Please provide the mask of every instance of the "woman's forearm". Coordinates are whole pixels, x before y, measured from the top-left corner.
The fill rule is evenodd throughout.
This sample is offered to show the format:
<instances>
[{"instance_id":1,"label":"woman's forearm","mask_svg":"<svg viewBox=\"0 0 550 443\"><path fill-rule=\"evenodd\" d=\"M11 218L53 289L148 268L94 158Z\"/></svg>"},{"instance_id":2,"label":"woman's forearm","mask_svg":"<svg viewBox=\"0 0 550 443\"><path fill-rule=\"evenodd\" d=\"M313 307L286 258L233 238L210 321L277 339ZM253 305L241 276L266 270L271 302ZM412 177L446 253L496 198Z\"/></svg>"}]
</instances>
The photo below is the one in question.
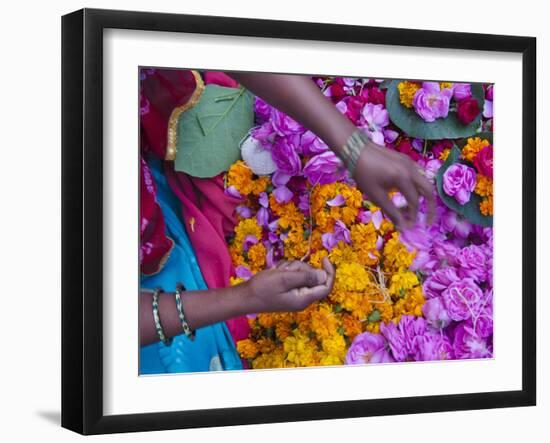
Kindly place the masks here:
<instances>
[{"instance_id":1,"label":"woman's forearm","mask_svg":"<svg viewBox=\"0 0 550 443\"><path fill-rule=\"evenodd\" d=\"M336 153L345 144L349 137L356 128L345 116L341 114L331 101L324 96L310 78L306 76L256 73L230 73L233 77L249 90L279 110L287 114L320 137Z\"/></svg>"},{"instance_id":2,"label":"woman's forearm","mask_svg":"<svg viewBox=\"0 0 550 443\"><path fill-rule=\"evenodd\" d=\"M192 330L222 321L248 313L253 309L246 295L246 285L238 285L238 286L200 291L186 291L181 294L183 309L187 323ZM149 291L142 291L140 295L139 320L140 344L142 346L159 341L153 317L152 304L153 293ZM165 292L159 296L159 317L166 336L173 337L182 333L182 327L177 310L174 293Z\"/></svg>"}]
</instances>

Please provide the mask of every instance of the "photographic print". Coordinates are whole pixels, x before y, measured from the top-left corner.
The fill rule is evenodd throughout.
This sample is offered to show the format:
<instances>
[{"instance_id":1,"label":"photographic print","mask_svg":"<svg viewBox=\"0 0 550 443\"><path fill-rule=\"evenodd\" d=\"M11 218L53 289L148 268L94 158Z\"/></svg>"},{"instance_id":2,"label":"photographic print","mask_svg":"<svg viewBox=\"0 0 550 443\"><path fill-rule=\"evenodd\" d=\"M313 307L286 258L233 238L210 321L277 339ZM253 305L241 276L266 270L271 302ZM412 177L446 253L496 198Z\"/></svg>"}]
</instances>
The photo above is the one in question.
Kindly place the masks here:
<instances>
[{"instance_id":1,"label":"photographic print","mask_svg":"<svg viewBox=\"0 0 550 443\"><path fill-rule=\"evenodd\" d=\"M139 67L140 170L140 216L139 373L143 375L230 370L252 370L493 358L493 85L441 79L390 79L211 71L152 67Z\"/></svg>"}]
</instances>

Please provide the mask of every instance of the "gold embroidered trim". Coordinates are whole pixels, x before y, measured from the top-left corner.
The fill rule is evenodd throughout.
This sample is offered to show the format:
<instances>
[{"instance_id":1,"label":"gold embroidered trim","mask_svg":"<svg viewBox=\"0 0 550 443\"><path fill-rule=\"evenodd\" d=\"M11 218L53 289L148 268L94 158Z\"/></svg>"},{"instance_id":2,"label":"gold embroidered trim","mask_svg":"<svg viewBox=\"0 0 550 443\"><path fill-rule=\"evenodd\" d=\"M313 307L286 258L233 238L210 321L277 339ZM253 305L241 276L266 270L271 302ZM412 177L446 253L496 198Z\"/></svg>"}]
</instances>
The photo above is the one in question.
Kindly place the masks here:
<instances>
[{"instance_id":1,"label":"gold embroidered trim","mask_svg":"<svg viewBox=\"0 0 550 443\"><path fill-rule=\"evenodd\" d=\"M171 244L170 248L160 260L158 266L156 270L151 272L152 273L141 272L142 275L146 277L152 276L158 274L162 269L168 260L174 248L175 244L175 243L170 237L166 237L170 240Z\"/></svg>"},{"instance_id":2,"label":"gold embroidered trim","mask_svg":"<svg viewBox=\"0 0 550 443\"><path fill-rule=\"evenodd\" d=\"M200 98L205 86L200 74L196 71L192 71L195 78L196 84L195 90L189 100L184 104L174 109L170 116L168 125L167 144L165 159L171 161L175 160L177 151L177 126L179 118L182 113L195 106Z\"/></svg>"}]
</instances>

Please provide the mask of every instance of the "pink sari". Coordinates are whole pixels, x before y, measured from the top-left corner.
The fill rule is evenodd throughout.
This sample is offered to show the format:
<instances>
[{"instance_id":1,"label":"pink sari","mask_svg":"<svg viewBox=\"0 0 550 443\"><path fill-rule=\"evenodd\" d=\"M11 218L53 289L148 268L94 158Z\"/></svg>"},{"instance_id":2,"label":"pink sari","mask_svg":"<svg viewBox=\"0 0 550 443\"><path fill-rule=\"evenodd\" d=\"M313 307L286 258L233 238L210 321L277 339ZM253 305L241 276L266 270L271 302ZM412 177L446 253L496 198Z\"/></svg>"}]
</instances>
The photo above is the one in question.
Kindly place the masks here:
<instances>
[{"instance_id":1,"label":"pink sari","mask_svg":"<svg viewBox=\"0 0 550 443\"><path fill-rule=\"evenodd\" d=\"M140 74L141 146L141 156L152 156L165 160L165 174L172 190L182 204L182 217L205 281L210 288L226 287L235 272L224 237L236 226L235 209L239 200L224 194L222 175L208 179L192 177L174 170L175 146L174 139L177 135L174 129L178 114L193 106L200 98L205 83L196 71L182 70L143 69ZM159 272L169 255L173 242L165 233L163 215L156 200L155 185L144 160L142 159L140 209L141 225L140 252L141 272L148 275ZM235 341L248 337L249 327L246 317L239 317L225 321ZM237 87L237 82L221 72L208 72L204 74L205 82L228 87Z\"/></svg>"}]
</instances>

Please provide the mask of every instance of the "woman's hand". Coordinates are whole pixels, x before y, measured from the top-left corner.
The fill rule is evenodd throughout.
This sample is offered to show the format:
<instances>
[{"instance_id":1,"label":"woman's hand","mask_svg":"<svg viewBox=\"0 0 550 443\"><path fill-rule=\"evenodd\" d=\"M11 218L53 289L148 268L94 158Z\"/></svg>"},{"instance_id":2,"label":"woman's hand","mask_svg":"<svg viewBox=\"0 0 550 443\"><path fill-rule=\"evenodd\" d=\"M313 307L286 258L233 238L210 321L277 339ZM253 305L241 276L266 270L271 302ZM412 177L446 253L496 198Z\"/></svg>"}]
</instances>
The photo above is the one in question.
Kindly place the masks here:
<instances>
[{"instance_id":1,"label":"woman's hand","mask_svg":"<svg viewBox=\"0 0 550 443\"><path fill-rule=\"evenodd\" d=\"M432 222L435 211L435 201L432 184L420 173L419 166L405 155L375 144L369 141L361 153L355 169L354 178L359 188L392 219L398 229L409 227L415 223L418 209L419 197L424 196L428 203L428 223ZM403 212L398 209L387 195L393 189L400 190L407 202L407 206Z\"/></svg>"},{"instance_id":2,"label":"woman's hand","mask_svg":"<svg viewBox=\"0 0 550 443\"><path fill-rule=\"evenodd\" d=\"M324 298L330 294L334 283L335 269L325 256L322 264L324 270L316 269L302 261L280 262L275 268L259 272L244 284L247 295L247 303L252 312L300 311L312 303Z\"/></svg>"}]
</instances>

